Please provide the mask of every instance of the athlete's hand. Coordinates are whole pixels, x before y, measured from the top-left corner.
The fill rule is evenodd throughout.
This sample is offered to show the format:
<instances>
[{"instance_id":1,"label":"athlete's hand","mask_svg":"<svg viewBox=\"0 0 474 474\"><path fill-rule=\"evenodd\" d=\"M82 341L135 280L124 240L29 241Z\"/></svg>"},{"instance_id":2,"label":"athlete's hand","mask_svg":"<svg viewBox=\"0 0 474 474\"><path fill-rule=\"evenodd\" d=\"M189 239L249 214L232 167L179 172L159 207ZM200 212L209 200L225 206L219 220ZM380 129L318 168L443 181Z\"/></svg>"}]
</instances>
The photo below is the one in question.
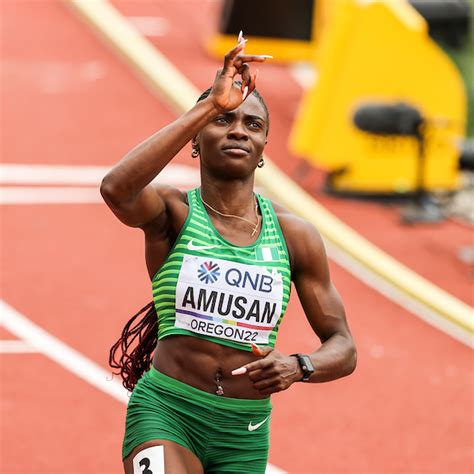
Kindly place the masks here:
<instances>
[{"instance_id":1,"label":"athlete's hand","mask_svg":"<svg viewBox=\"0 0 474 474\"><path fill-rule=\"evenodd\" d=\"M291 356L287 356L272 348L267 346L262 348L252 344L252 352L261 358L258 360L243 366L233 371L231 375L239 375L246 374L253 383L254 388L262 395L268 395L285 390L290 387L293 383L301 379L303 375L296 358Z\"/></svg>"},{"instance_id":2,"label":"athlete's hand","mask_svg":"<svg viewBox=\"0 0 474 474\"><path fill-rule=\"evenodd\" d=\"M251 73L249 63L254 62L264 62L272 56L266 55L249 55L244 53L246 41L240 33L238 44L225 55L223 68L218 71L209 98L220 112L230 111L236 109L255 88L258 72ZM242 80L240 89L233 86L235 75L240 75Z\"/></svg>"}]
</instances>

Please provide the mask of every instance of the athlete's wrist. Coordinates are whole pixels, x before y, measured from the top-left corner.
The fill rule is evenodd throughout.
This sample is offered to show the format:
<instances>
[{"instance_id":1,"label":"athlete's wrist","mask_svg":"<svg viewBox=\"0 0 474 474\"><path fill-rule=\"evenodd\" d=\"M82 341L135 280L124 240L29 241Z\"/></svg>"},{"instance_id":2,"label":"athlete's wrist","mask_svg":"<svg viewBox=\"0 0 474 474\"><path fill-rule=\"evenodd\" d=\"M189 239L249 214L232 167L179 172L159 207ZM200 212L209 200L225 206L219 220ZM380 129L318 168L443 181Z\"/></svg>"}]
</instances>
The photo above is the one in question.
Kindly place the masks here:
<instances>
[{"instance_id":1,"label":"athlete's wrist","mask_svg":"<svg viewBox=\"0 0 474 474\"><path fill-rule=\"evenodd\" d=\"M309 355L297 353L290 355L296 359L299 369L301 373L301 377L299 381L307 382L315 371L314 366L311 359Z\"/></svg>"},{"instance_id":2,"label":"athlete's wrist","mask_svg":"<svg viewBox=\"0 0 474 474\"><path fill-rule=\"evenodd\" d=\"M293 355L289 356L292 361L293 367L292 383L298 382L302 380L304 374L299 363L297 358Z\"/></svg>"},{"instance_id":3,"label":"athlete's wrist","mask_svg":"<svg viewBox=\"0 0 474 474\"><path fill-rule=\"evenodd\" d=\"M205 114L207 120L211 121L212 120L222 113L222 112L215 103L210 96L209 96L204 99L198 102L195 106L201 108Z\"/></svg>"}]
</instances>

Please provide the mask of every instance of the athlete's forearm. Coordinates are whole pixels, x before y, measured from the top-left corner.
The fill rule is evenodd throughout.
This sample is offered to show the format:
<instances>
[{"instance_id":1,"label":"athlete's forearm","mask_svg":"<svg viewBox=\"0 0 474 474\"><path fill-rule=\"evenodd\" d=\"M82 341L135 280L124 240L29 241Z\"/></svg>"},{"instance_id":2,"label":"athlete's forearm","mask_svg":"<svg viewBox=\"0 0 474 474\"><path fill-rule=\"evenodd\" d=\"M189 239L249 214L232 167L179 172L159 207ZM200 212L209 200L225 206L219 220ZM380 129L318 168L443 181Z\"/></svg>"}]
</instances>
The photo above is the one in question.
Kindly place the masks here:
<instances>
[{"instance_id":1,"label":"athlete's forearm","mask_svg":"<svg viewBox=\"0 0 474 474\"><path fill-rule=\"evenodd\" d=\"M355 369L357 361L357 355L354 343L350 336L336 333L324 342L319 349L309 355L312 361L315 370L308 382L315 383L326 382L340 378L351 374Z\"/></svg>"},{"instance_id":2,"label":"athlete's forearm","mask_svg":"<svg viewBox=\"0 0 474 474\"><path fill-rule=\"evenodd\" d=\"M150 183L189 141L206 125L216 117L219 113L213 103L206 99L199 102L190 110L173 122L154 134L131 150L104 178L102 185L112 191L116 201L127 201L134 198L142 189Z\"/></svg>"}]
</instances>

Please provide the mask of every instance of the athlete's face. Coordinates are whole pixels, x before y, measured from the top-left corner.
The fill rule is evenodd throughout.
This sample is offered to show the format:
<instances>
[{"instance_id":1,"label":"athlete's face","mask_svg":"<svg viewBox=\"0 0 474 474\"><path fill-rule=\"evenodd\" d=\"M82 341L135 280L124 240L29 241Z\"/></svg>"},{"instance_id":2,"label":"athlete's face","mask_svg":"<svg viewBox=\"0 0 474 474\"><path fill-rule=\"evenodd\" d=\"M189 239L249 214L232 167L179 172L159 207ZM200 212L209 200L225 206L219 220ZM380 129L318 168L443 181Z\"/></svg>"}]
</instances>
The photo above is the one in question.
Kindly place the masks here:
<instances>
[{"instance_id":1,"label":"athlete's face","mask_svg":"<svg viewBox=\"0 0 474 474\"><path fill-rule=\"evenodd\" d=\"M251 94L244 103L236 109L218 116L199 133L197 140L199 145L202 165L223 177L244 177L254 171L261 157L266 143L268 120L266 112L260 101Z\"/></svg>"}]
</instances>

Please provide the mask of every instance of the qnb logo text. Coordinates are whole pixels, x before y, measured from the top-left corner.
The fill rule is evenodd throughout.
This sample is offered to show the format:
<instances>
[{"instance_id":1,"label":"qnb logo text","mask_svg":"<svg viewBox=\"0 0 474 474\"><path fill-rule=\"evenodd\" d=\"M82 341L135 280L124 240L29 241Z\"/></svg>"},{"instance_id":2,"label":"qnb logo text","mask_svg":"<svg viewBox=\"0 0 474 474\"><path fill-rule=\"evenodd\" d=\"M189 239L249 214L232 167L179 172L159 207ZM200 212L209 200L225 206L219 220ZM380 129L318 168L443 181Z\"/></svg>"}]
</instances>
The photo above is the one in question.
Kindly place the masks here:
<instances>
[{"instance_id":1,"label":"qnb logo text","mask_svg":"<svg viewBox=\"0 0 474 474\"><path fill-rule=\"evenodd\" d=\"M230 286L247 289L251 288L255 291L266 293L271 293L274 279L269 275L257 273L253 275L247 271L242 271L237 268L231 268L225 272L225 281Z\"/></svg>"}]
</instances>

